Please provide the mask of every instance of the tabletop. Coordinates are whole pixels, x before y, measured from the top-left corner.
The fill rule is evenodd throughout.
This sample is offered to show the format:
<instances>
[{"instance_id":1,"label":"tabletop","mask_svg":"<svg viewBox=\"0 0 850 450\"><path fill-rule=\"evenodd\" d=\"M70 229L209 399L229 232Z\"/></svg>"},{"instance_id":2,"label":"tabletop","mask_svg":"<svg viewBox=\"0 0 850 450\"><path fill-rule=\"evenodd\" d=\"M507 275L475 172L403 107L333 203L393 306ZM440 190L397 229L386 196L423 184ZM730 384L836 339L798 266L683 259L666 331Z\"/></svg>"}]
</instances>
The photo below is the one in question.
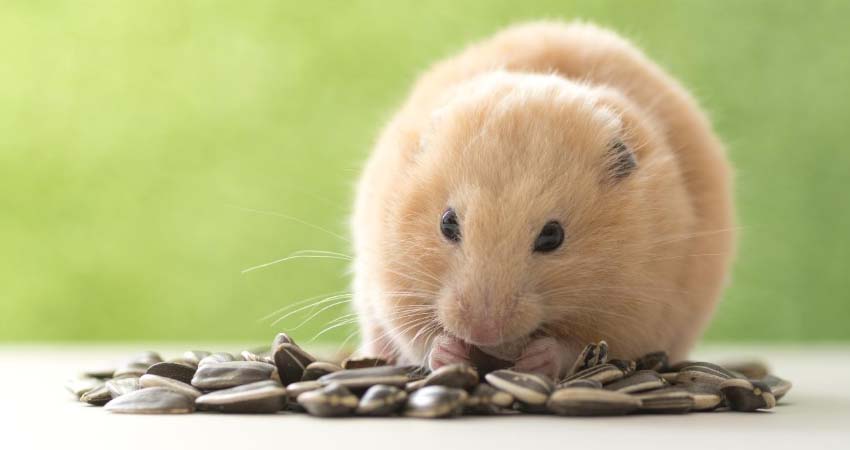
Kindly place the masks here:
<instances>
[{"instance_id":1,"label":"tabletop","mask_svg":"<svg viewBox=\"0 0 850 450\"><path fill-rule=\"evenodd\" d=\"M103 366L141 350L158 349L165 357L178 355L188 345L76 345L0 345L0 378L3 388L0 404L0 449L97 448L161 450L170 448L233 449L372 449L527 448L605 448L636 449L686 445L686 449L719 448L850 448L850 345L764 346L716 345L700 348L691 358L718 362L757 358L766 361L776 374L795 383L789 394L771 411L752 413L717 412L680 415L638 415L604 418L584 418L541 416L466 417L447 420L392 418L358 418L324 419L286 413L271 415L230 415L211 413L153 416L113 414L78 402L63 388L64 381L85 369ZM247 347L217 345L216 350L237 350Z\"/></svg>"}]
</instances>

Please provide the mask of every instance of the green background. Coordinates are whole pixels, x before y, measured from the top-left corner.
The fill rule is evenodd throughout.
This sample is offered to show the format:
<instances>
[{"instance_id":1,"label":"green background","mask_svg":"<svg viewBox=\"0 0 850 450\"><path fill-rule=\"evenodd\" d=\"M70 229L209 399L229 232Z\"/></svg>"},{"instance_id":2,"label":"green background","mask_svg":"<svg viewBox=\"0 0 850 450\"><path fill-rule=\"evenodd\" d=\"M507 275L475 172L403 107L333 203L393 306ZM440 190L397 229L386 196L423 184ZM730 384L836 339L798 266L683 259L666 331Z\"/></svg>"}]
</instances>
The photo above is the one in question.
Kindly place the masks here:
<instances>
[{"instance_id":1,"label":"green background","mask_svg":"<svg viewBox=\"0 0 850 450\"><path fill-rule=\"evenodd\" d=\"M349 252L348 243L303 222L344 235L354 181L380 126L404 97L412 81L428 64L510 23L535 18L587 18L621 31L692 89L711 114L737 168L737 197L743 237L732 286L707 337L713 340L797 341L850 339L850 284L848 270L850 146L850 1L468 1L352 2L214 1L7 1L0 2L0 341L267 340L277 329L294 329L307 315L274 325L260 318L298 299L345 290L349 279L345 260L300 259L244 274L240 270L305 249ZM292 334L305 342L348 309L343 303L319 314ZM318 340L343 340L354 328L339 327Z\"/></svg>"}]
</instances>

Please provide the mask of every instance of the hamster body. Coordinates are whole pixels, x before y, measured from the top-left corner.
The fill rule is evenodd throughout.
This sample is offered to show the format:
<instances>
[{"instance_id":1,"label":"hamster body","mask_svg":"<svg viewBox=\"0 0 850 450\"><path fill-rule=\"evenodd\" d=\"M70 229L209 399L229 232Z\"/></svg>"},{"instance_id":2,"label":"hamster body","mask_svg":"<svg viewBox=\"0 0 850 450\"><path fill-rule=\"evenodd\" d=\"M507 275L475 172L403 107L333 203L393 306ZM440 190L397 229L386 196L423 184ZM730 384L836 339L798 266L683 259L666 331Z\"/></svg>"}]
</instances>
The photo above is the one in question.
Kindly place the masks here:
<instances>
[{"instance_id":1,"label":"hamster body","mask_svg":"<svg viewBox=\"0 0 850 450\"><path fill-rule=\"evenodd\" d=\"M721 294L733 256L735 240L731 172L724 149L701 110L686 90L627 41L610 31L589 24L544 22L513 26L433 66L416 83L408 99L384 129L361 175L352 220L354 252L354 303L361 324L362 353L436 367L455 362L470 362L473 348L512 362L516 368L559 377L587 342L608 340L613 357L634 358L650 351L667 350L673 359L683 358L706 327Z\"/></svg>"}]
</instances>

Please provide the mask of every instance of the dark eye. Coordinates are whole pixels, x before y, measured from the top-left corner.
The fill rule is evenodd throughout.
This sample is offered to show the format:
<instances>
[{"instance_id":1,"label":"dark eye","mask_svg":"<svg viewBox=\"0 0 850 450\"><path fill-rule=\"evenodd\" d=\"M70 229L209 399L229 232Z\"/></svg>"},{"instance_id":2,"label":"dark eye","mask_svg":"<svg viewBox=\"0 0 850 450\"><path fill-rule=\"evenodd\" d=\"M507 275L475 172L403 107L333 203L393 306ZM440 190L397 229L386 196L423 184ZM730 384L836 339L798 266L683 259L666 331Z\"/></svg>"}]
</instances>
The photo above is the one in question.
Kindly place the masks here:
<instances>
[{"instance_id":1,"label":"dark eye","mask_svg":"<svg viewBox=\"0 0 850 450\"><path fill-rule=\"evenodd\" d=\"M536 239L534 245L534 252L549 252L558 248L562 243L564 239L564 231L559 222L551 221L545 225Z\"/></svg>"},{"instance_id":2,"label":"dark eye","mask_svg":"<svg viewBox=\"0 0 850 450\"><path fill-rule=\"evenodd\" d=\"M456 242L460 241L461 235L460 226L458 222L457 215L453 209L449 208L441 215L440 228L442 233L449 241Z\"/></svg>"}]
</instances>

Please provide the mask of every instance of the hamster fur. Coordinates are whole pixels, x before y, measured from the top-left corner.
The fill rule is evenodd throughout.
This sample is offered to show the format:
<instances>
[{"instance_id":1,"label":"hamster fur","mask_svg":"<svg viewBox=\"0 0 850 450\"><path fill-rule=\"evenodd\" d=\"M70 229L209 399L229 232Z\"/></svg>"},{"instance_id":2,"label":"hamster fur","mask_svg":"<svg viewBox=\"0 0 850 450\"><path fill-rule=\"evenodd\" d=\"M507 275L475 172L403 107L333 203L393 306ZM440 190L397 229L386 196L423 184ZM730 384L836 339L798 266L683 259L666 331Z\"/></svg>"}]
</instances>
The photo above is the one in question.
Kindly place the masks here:
<instances>
[{"instance_id":1,"label":"hamster fur","mask_svg":"<svg viewBox=\"0 0 850 450\"><path fill-rule=\"evenodd\" d=\"M361 175L352 220L354 251L354 303L361 324L362 353L436 367L455 362L468 362L473 345L514 363L516 368L559 377L587 342L607 340L615 358L635 358L648 351L667 350L674 360L684 358L709 322L722 291L733 256L735 240L731 172L724 149L696 102L683 87L621 36L593 24L540 22L513 26L433 66L416 83L408 99L384 129ZM544 224L557 221L566 234L560 247L550 252L534 252L534 243ZM461 238L455 243L441 234L440 217L451 207L456 214Z\"/></svg>"}]
</instances>

